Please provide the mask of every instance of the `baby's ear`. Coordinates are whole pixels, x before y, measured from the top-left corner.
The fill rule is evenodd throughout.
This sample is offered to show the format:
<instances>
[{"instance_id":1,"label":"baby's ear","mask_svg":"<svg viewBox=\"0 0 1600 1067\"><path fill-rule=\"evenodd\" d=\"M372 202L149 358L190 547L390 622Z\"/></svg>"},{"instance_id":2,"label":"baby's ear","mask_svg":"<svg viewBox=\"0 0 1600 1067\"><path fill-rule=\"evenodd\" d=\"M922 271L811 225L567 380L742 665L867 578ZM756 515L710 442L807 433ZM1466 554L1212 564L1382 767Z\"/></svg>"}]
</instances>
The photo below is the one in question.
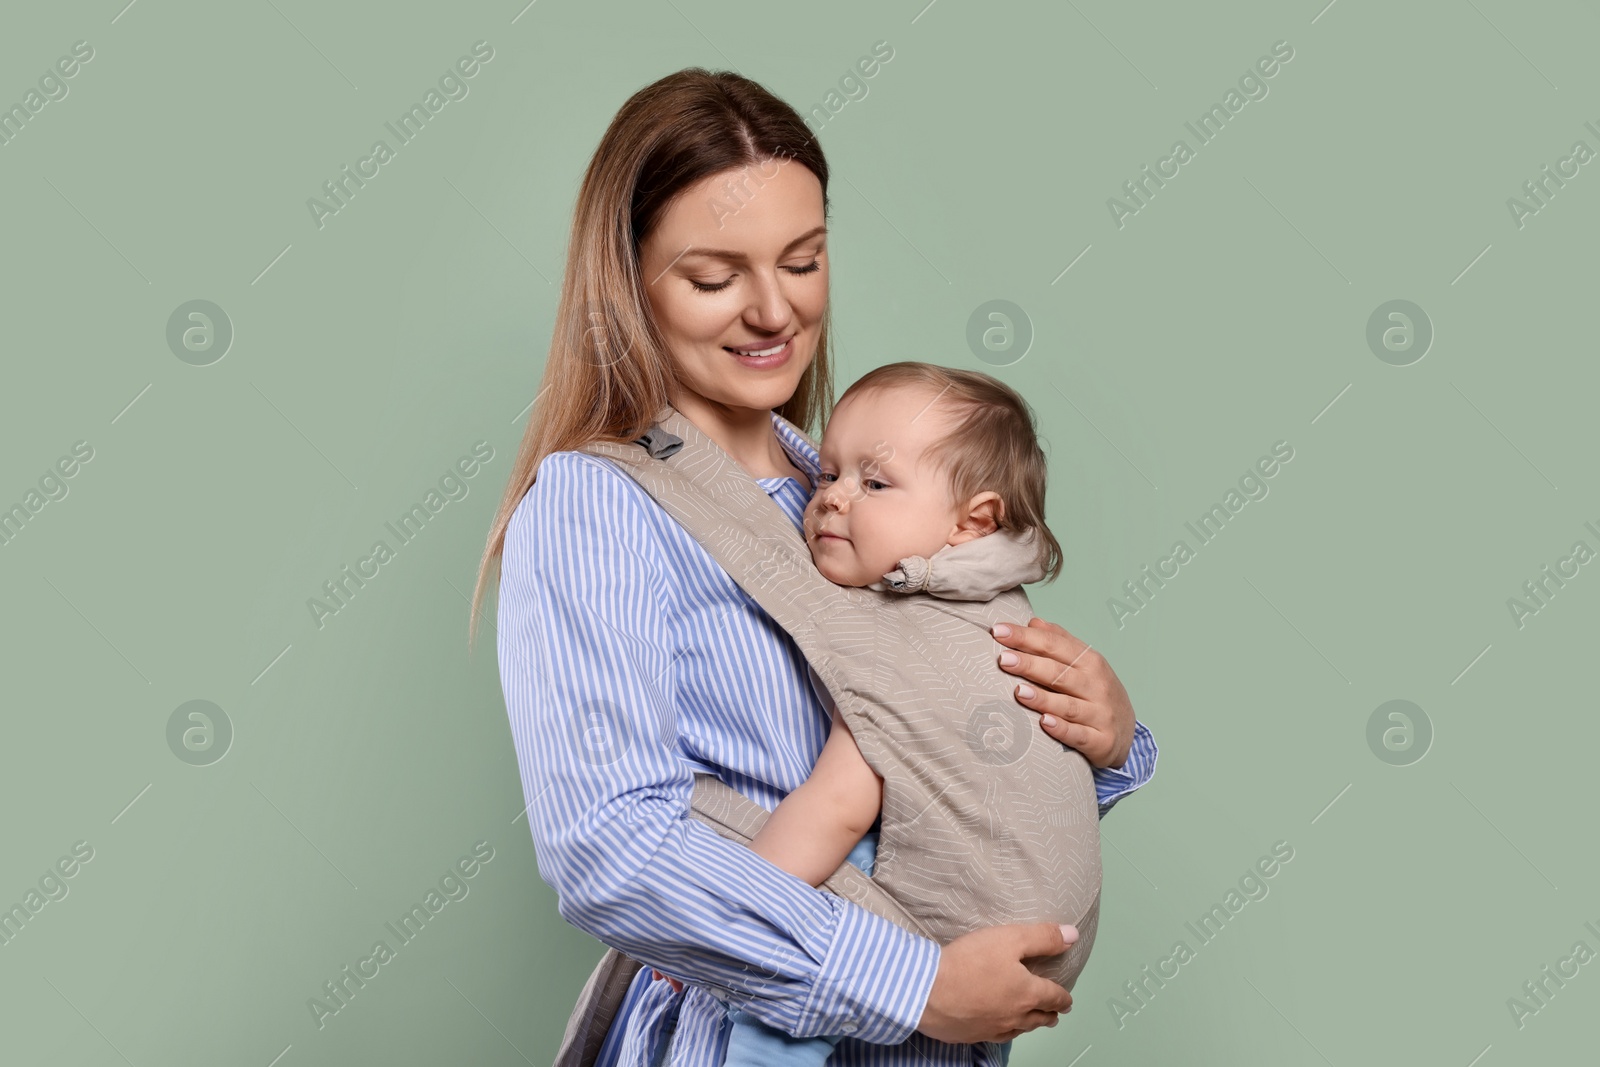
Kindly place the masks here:
<instances>
[{"instance_id":1,"label":"baby's ear","mask_svg":"<svg viewBox=\"0 0 1600 1067\"><path fill-rule=\"evenodd\" d=\"M957 521L958 537L963 541L989 535L997 530L1004 515L1004 503L999 494L992 491L985 491L977 494L968 501L963 514L958 514Z\"/></svg>"}]
</instances>

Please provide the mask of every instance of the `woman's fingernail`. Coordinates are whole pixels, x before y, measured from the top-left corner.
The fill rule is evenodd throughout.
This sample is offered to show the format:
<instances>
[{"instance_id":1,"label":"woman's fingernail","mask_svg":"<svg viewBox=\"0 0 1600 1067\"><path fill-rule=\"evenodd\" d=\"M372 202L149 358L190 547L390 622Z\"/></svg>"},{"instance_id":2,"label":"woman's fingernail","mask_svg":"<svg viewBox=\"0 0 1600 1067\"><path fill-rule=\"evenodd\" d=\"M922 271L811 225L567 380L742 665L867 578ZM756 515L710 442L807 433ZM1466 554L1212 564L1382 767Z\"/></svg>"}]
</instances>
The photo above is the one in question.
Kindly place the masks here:
<instances>
[{"instance_id":1,"label":"woman's fingernail","mask_svg":"<svg viewBox=\"0 0 1600 1067\"><path fill-rule=\"evenodd\" d=\"M991 631L993 635L998 638L1002 638L1010 636L1010 627L1004 623L994 624Z\"/></svg>"},{"instance_id":2,"label":"woman's fingernail","mask_svg":"<svg viewBox=\"0 0 1600 1067\"><path fill-rule=\"evenodd\" d=\"M999 658L999 662L1001 666L1015 666L1019 661L1018 656L1012 652L1008 651L1001 654Z\"/></svg>"},{"instance_id":3,"label":"woman's fingernail","mask_svg":"<svg viewBox=\"0 0 1600 1067\"><path fill-rule=\"evenodd\" d=\"M1043 726L1047 728L1051 728L1057 725L1058 720L1054 716L1047 714L1042 716L1041 722Z\"/></svg>"},{"instance_id":4,"label":"woman's fingernail","mask_svg":"<svg viewBox=\"0 0 1600 1067\"><path fill-rule=\"evenodd\" d=\"M1074 926L1067 924L1061 924L1060 928L1063 938L1067 943L1072 944L1078 940L1079 932Z\"/></svg>"},{"instance_id":5,"label":"woman's fingernail","mask_svg":"<svg viewBox=\"0 0 1600 1067\"><path fill-rule=\"evenodd\" d=\"M1030 700L1036 696L1035 691L1030 685L1022 684L1018 686L1017 694L1021 699Z\"/></svg>"}]
</instances>

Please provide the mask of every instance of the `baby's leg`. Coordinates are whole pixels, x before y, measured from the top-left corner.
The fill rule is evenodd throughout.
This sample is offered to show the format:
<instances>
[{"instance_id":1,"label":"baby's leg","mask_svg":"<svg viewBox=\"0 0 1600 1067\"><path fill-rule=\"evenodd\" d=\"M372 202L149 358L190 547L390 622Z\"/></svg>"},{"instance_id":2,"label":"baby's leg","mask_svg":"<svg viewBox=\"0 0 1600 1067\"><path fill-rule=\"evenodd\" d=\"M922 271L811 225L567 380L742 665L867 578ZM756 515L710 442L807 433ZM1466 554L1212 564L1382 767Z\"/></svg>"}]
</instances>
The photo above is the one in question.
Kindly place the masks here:
<instances>
[{"instance_id":1,"label":"baby's leg","mask_svg":"<svg viewBox=\"0 0 1600 1067\"><path fill-rule=\"evenodd\" d=\"M797 1038L767 1026L749 1014L736 1009L729 1009L728 1016L731 1026L727 1054L723 1067L823 1067L841 1036L820 1036L809 1038Z\"/></svg>"}]
</instances>

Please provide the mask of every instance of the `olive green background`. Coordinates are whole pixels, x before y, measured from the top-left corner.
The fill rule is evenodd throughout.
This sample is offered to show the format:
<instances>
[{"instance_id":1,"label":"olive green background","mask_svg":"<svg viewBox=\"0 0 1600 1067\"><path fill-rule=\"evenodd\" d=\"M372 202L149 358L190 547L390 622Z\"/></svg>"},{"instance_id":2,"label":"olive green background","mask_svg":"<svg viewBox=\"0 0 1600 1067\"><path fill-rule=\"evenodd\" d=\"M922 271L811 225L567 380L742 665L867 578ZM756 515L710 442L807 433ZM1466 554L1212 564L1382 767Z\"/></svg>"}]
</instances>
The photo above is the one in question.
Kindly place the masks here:
<instances>
[{"instance_id":1,"label":"olive green background","mask_svg":"<svg viewBox=\"0 0 1600 1067\"><path fill-rule=\"evenodd\" d=\"M95 54L0 152L5 375L0 504L10 508L79 440L94 455L0 552L5 668L0 905L16 904L80 840L94 856L0 953L5 1062L143 1064L547 1063L599 944L562 921L536 867L496 670L493 628L468 651L466 596L542 370L578 178L606 123L632 91L683 65L733 66L807 112L880 40L895 54L819 132L833 168L831 249L840 388L872 365L910 357L993 371L1035 403L1052 451L1051 519L1070 557L1061 581L1031 590L1037 609L1105 651L1162 749L1155 779L1107 816L1103 927L1069 1016L1017 1042L1015 1065L1559 1063L1590 1047L1600 972L1591 962L1519 1026L1507 1002L1600 926L1592 669L1600 575L1586 565L1520 626L1506 602L1583 541L1596 550L1594 245L1600 164L1588 164L1519 228L1506 202L1600 125L1596 8L1574 2L1114 4L924 2L311 4L98 1L11 9L0 42L0 104L11 105L81 39ZM320 1030L307 1005L480 840L495 852L455 901ZM306 205L481 39L495 54L426 128L319 229ZM336 616L315 623L306 601L361 556L479 440L494 457ZM1401 298L1421 306L1435 333L1424 359L1396 367L1368 347L1368 317ZM234 332L224 358L193 366L168 346L168 318L193 299L220 306ZM197 767L168 745L168 720L189 700L213 701L234 732L224 759ZM1186 129L1281 40L1294 58L1203 148ZM1185 531L1280 440L1295 454L1209 545ZM1209 945L1187 930L1281 840L1294 855ZM1021 307L1034 337L1025 355L969 348L968 317L997 298ZM1106 203L1182 137L1196 155L1120 228ZM1182 538L1196 555L1121 627L1106 603ZM1413 701L1432 728L1384 743L1369 744L1369 719L1389 700ZM1182 940L1194 956L1141 1005L1122 990Z\"/></svg>"}]
</instances>

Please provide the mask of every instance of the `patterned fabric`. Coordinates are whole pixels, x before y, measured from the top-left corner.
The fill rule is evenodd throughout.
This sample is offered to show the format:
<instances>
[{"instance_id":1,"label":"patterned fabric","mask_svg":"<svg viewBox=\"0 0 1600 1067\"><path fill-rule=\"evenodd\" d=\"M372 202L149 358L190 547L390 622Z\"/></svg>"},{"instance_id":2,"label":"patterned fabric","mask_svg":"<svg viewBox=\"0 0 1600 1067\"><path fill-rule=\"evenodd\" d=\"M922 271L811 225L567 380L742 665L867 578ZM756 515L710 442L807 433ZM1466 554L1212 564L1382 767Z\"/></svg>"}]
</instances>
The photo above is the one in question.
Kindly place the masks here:
<instances>
[{"instance_id":1,"label":"patterned fabric","mask_svg":"<svg viewBox=\"0 0 1600 1067\"><path fill-rule=\"evenodd\" d=\"M938 946L847 902L808 886L685 815L695 770L716 774L768 810L805 779L828 734L829 717L809 685L806 662L793 642L640 487L606 460L573 451L547 456L507 529L499 605L499 647L502 682L542 877L557 891L561 916L598 939L690 983L680 994L641 971L602 1053L603 1063L649 1066L671 1032L670 1063L712 1066L722 1062L728 1033L723 1001L731 999L766 1024L799 1035L846 1034L833 1059L837 1064L941 1065L985 1062L984 1046L946 1046L914 1032L937 966ZM1100 812L1150 778L1158 752L1142 723L1125 767L1093 772ZM808 490L791 477L756 481L799 528ZM818 469L815 450L774 416L779 439L797 467L811 476Z\"/></svg>"}]
</instances>

